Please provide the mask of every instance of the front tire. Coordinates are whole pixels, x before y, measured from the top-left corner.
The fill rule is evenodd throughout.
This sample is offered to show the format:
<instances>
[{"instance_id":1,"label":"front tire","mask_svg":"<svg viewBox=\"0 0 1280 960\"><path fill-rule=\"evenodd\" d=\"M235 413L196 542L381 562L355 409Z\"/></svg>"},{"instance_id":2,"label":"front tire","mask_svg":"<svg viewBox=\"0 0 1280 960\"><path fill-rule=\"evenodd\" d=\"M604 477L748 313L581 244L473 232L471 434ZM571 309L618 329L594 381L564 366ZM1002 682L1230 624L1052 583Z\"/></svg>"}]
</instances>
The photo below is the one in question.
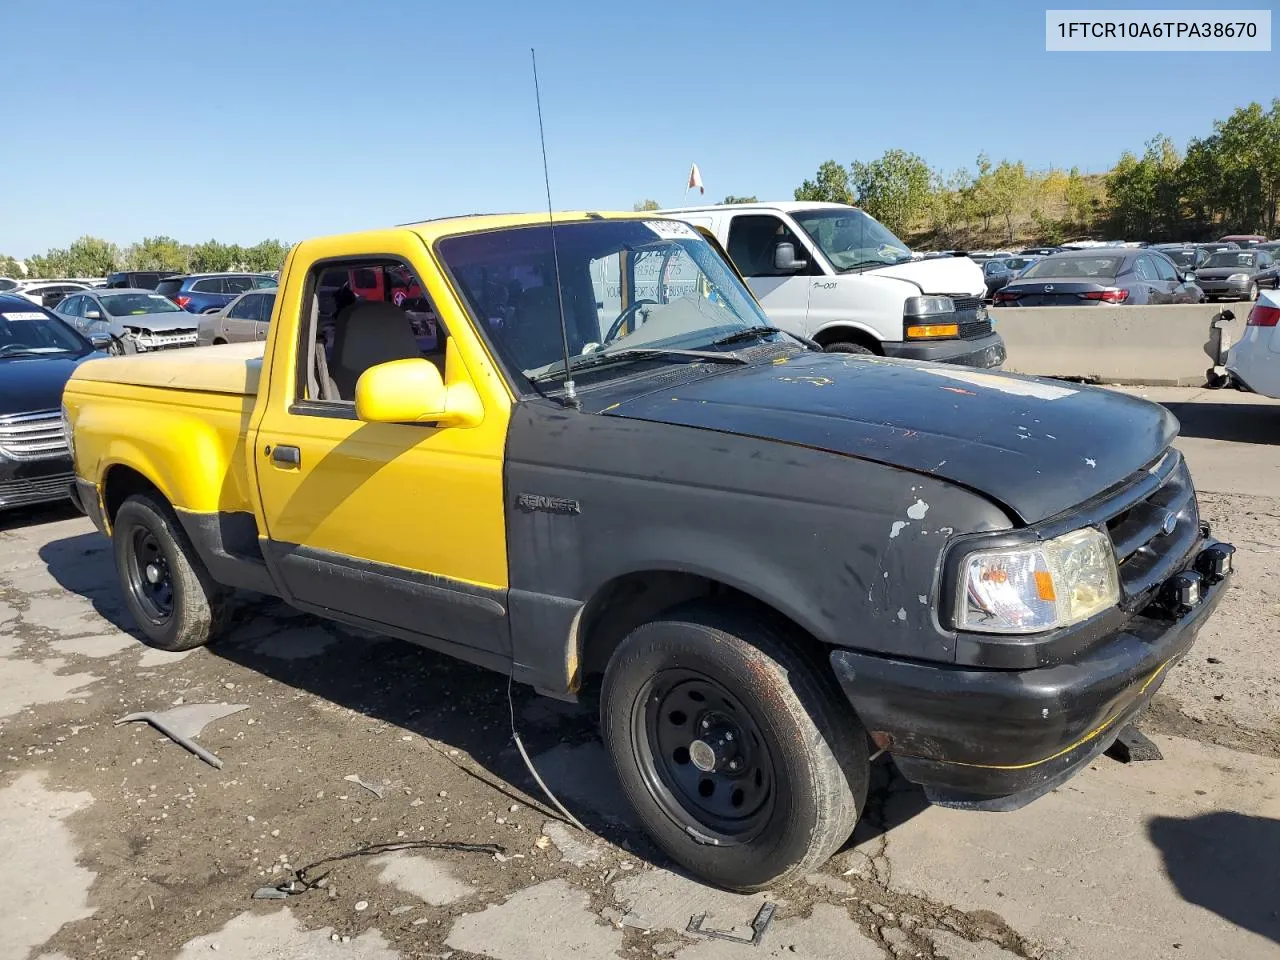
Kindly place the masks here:
<instances>
[{"instance_id":1,"label":"front tire","mask_svg":"<svg viewBox=\"0 0 1280 960\"><path fill-rule=\"evenodd\" d=\"M679 608L635 629L615 651L606 669L601 694L602 733L628 800L648 833L667 855L697 876L720 887L747 892L759 890L811 870L829 858L851 834L865 802L869 772L866 733L839 692L825 662L809 655L785 627L734 611L697 603Z\"/></svg>"},{"instance_id":2,"label":"front tire","mask_svg":"<svg viewBox=\"0 0 1280 960\"><path fill-rule=\"evenodd\" d=\"M209 643L227 621L227 592L208 575L170 506L151 494L135 494L126 499L114 518L112 535L115 564L127 607L150 646L178 653Z\"/></svg>"},{"instance_id":3,"label":"front tire","mask_svg":"<svg viewBox=\"0 0 1280 960\"><path fill-rule=\"evenodd\" d=\"M824 347L824 352L864 355L875 355L874 351L867 347L860 344L848 341L838 341L829 344Z\"/></svg>"},{"instance_id":4,"label":"front tire","mask_svg":"<svg viewBox=\"0 0 1280 960\"><path fill-rule=\"evenodd\" d=\"M1259 295L1259 286L1256 282L1252 282L1249 287L1246 296L1246 300L1251 302L1257 300Z\"/></svg>"}]
</instances>

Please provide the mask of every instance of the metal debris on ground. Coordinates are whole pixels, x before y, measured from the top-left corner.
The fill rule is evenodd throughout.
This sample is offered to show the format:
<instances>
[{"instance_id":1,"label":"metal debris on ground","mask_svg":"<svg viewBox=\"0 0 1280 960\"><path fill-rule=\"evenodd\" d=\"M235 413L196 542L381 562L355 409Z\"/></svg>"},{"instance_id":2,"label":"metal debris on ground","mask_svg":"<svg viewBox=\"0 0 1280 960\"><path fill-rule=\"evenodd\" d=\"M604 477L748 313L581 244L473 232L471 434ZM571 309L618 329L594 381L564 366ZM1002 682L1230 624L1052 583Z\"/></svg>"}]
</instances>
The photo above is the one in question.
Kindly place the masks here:
<instances>
[{"instance_id":1,"label":"metal debris on ground","mask_svg":"<svg viewBox=\"0 0 1280 960\"><path fill-rule=\"evenodd\" d=\"M344 777L344 781L355 783L373 794L380 800L384 797L388 787L381 784L377 784L365 781L357 774L351 774Z\"/></svg>"},{"instance_id":2,"label":"metal debris on ground","mask_svg":"<svg viewBox=\"0 0 1280 960\"><path fill-rule=\"evenodd\" d=\"M762 905L751 923L753 934L749 937L739 936L726 931L707 929L703 927L706 917L705 913L691 917L685 932L705 937L754 946L760 944L772 921L777 905L767 901Z\"/></svg>"},{"instance_id":3,"label":"metal debris on ground","mask_svg":"<svg viewBox=\"0 0 1280 960\"><path fill-rule=\"evenodd\" d=\"M182 704L165 711L132 713L114 721L117 726L128 722L141 721L146 722L172 740L215 768L222 769L223 763L218 757L195 742L194 738L210 723L248 709L248 704L205 703Z\"/></svg>"},{"instance_id":4,"label":"metal debris on ground","mask_svg":"<svg viewBox=\"0 0 1280 960\"><path fill-rule=\"evenodd\" d=\"M367 845L347 852L326 857L294 870L292 878L272 887L260 888L252 895L252 899L280 899L298 895L327 886L329 871L313 878L310 874L319 867L347 860L406 850L418 850L422 849L484 854L490 856L505 855L505 848L499 844L449 841L412 840ZM267 890L275 891L268 895Z\"/></svg>"},{"instance_id":5,"label":"metal debris on ground","mask_svg":"<svg viewBox=\"0 0 1280 960\"><path fill-rule=\"evenodd\" d=\"M1131 724L1121 730L1116 740L1106 752L1108 756L1120 762L1163 760L1163 756L1157 745L1139 731Z\"/></svg>"}]
</instances>

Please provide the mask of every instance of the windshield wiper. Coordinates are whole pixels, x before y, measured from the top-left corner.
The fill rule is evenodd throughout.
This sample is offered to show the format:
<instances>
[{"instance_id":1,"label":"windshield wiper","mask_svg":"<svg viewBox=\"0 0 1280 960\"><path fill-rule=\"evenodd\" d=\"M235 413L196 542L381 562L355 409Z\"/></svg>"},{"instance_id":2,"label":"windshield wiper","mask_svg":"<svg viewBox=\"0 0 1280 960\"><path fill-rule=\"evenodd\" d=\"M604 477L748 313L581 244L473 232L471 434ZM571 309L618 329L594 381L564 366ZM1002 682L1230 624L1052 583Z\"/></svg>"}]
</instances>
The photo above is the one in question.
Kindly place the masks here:
<instances>
[{"instance_id":1,"label":"windshield wiper","mask_svg":"<svg viewBox=\"0 0 1280 960\"><path fill-rule=\"evenodd\" d=\"M653 347L655 348L631 348L589 355L578 362L570 362L570 372L606 365L611 362L648 357L665 356L694 359L698 361L741 364L748 364L748 360L731 352L724 352ZM529 379L533 382L545 382L564 375L564 365L559 366Z\"/></svg>"},{"instance_id":2,"label":"windshield wiper","mask_svg":"<svg viewBox=\"0 0 1280 960\"><path fill-rule=\"evenodd\" d=\"M737 331L712 341L710 346L718 346L749 339L756 339L772 334L783 333L779 328L767 325L754 325Z\"/></svg>"},{"instance_id":3,"label":"windshield wiper","mask_svg":"<svg viewBox=\"0 0 1280 960\"><path fill-rule=\"evenodd\" d=\"M0 345L0 357L11 356L36 355L42 355L48 352L46 348L34 347L30 345L16 344L10 344Z\"/></svg>"}]
</instances>

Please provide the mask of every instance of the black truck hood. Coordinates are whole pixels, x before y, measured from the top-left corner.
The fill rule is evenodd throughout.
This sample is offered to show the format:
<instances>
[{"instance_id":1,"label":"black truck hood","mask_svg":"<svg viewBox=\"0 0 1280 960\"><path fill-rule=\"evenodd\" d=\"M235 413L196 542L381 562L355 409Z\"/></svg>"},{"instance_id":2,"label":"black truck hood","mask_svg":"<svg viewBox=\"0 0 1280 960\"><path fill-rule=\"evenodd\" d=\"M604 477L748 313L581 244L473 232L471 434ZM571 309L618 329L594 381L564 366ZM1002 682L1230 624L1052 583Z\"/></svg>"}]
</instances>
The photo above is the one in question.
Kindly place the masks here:
<instances>
[{"instance_id":1,"label":"black truck hood","mask_svg":"<svg viewBox=\"0 0 1280 960\"><path fill-rule=\"evenodd\" d=\"M79 364L92 357L103 356L99 353L91 353L83 356L41 356L0 358L0 416L21 413L60 409L64 385Z\"/></svg>"},{"instance_id":2,"label":"black truck hood","mask_svg":"<svg viewBox=\"0 0 1280 960\"><path fill-rule=\"evenodd\" d=\"M989 496L1028 524L1055 516L1116 485L1155 459L1177 435L1177 419L1157 404L1109 391L1051 380L985 372L955 366L834 354L805 353L767 363L718 370L716 374L621 401L603 411L606 415L683 425L801 445L897 466L951 481Z\"/></svg>"}]
</instances>

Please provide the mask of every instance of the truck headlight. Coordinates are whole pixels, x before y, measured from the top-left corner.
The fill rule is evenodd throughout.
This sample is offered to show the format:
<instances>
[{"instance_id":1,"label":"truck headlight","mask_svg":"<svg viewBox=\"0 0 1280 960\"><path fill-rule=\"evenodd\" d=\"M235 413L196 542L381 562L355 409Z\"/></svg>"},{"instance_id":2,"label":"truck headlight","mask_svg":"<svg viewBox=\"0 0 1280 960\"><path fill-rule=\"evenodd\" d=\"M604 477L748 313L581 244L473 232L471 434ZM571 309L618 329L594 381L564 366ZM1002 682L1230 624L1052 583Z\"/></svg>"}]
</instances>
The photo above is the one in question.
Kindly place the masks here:
<instances>
[{"instance_id":1,"label":"truck headlight","mask_svg":"<svg viewBox=\"0 0 1280 960\"><path fill-rule=\"evenodd\" d=\"M1030 546L976 551L965 556L959 573L956 629L981 632L1020 634L1039 632L1075 624L1119 602L1118 572L1110 539L1096 528L1085 528Z\"/></svg>"},{"instance_id":2,"label":"truck headlight","mask_svg":"<svg viewBox=\"0 0 1280 960\"><path fill-rule=\"evenodd\" d=\"M64 402L60 408L60 421L61 431L69 453L71 454L74 463L74 453L73 430L69 418L69 412Z\"/></svg>"},{"instance_id":3,"label":"truck headlight","mask_svg":"<svg viewBox=\"0 0 1280 960\"><path fill-rule=\"evenodd\" d=\"M1230 275L1227 279L1227 282L1244 282L1248 281L1250 277L1249 274L1243 273L1238 273Z\"/></svg>"},{"instance_id":4,"label":"truck headlight","mask_svg":"<svg viewBox=\"0 0 1280 960\"><path fill-rule=\"evenodd\" d=\"M955 312L955 305L953 299L947 296L917 296L907 298L904 303L904 316L910 318L924 317L951 314Z\"/></svg>"}]
</instances>

